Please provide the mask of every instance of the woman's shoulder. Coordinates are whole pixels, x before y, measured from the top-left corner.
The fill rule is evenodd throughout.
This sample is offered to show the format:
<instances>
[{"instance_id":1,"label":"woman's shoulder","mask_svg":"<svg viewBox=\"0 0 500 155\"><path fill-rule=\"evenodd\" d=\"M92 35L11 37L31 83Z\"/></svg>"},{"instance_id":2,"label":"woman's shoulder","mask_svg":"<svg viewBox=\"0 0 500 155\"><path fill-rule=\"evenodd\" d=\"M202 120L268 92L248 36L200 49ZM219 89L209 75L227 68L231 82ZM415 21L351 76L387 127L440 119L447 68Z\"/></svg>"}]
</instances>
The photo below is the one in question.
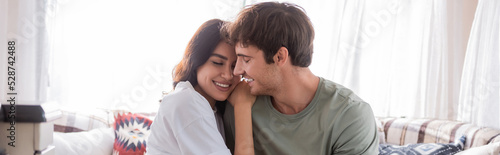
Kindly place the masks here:
<instances>
[{"instance_id":1,"label":"woman's shoulder","mask_svg":"<svg viewBox=\"0 0 500 155\"><path fill-rule=\"evenodd\" d=\"M160 109L163 110L183 110L197 108L203 107L203 105L207 104L205 99L198 93L194 89L189 82L185 82L183 83L179 83L176 87L176 89L165 96L160 104Z\"/></svg>"}]
</instances>

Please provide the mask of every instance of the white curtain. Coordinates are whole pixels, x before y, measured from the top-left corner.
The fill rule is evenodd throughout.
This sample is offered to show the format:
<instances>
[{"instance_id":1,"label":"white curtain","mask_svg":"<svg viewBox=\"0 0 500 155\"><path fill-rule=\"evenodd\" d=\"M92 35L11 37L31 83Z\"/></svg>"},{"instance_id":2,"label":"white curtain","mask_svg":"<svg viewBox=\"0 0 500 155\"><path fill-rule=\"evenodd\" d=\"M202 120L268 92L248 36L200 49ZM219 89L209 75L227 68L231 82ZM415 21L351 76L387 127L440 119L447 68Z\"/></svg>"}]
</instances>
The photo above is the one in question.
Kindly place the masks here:
<instances>
[{"instance_id":1,"label":"white curtain","mask_svg":"<svg viewBox=\"0 0 500 155\"><path fill-rule=\"evenodd\" d=\"M54 5L54 1L22 0L0 0L0 39L1 45L0 62L1 88L0 101L4 104L9 104L5 101L11 97L15 97L17 105L22 104L34 105L43 103L47 101L47 89L49 86L49 80L48 67L50 59L49 57L51 47L48 35L52 28L51 18L53 18ZM13 66L15 69L15 79L10 81L7 77L14 77L7 75L8 67L8 57L12 55L7 53L7 45L8 41L14 41L15 55L15 62ZM7 84L8 81L15 82L15 85L9 85L14 87L14 91L10 90ZM7 93L17 93L17 95L7 95Z\"/></svg>"},{"instance_id":2,"label":"white curtain","mask_svg":"<svg viewBox=\"0 0 500 155\"><path fill-rule=\"evenodd\" d=\"M368 1L362 0L351 0L347 1L339 1L317 4L316 8L306 8L312 5L304 5L314 24L317 33L315 43L315 53L311 67L316 74L330 79L352 89L362 98L372 105L375 115L379 116L426 117L446 119L456 119L456 114L461 72L467 39L475 7L474 2L468 1L450 1L428 0L415 1L383 0ZM321 14L321 11L328 12L329 16Z\"/></svg>"},{"instance_id":3,"label":"white curtain","mask_svg":"<svg viewBox=\"0 0 500 155\"><path fill-rule=\"evenodd\" d=\"M464 59L471 25L476 7L477 0L455 0L451 1L431 0L342 0L335 1L319 0L304 1L289 0L305 9L313 24L316 34L314 44L313 64L309 67L315 74L332 80L354 90L360 97L369 102L377 116L428 117L446 119L457 119L458 104ZM187 42L202 22L212 18L219 18L232 21L240 9L245 5L261 2L260 0L237 1L223 0L197 1L140 1L99 0L77 1L59 1L59 9L55 19L55 31L48 36L54 36L55 47L50 57L50 86L48 98L64 105L155 111L163 90L171 90L171 74L173 66L180 60Z\"/></svg>"},{"instance_id":4,"label":"white curtain","mask_svg":"<svg viewBox=\"0 0 500 155\"><path fill-rule=\"evenodd\" d=\"M221 0L171 1L149 0L140 1L130 0L71 0L58 2L58 12L55 20L57 30L53 33L55 45L51 63L51 86L49 94L49 98L69 108L81 109L92 108L117 109L148 112L156 112L162 95L162 91L170 91L172 87L172 69L181 59L188 41L200 25L209 19L216 18L227 20L235 16L243 5L243 1Z\"/></svg>"},{"instance_id":5,"label":"white curtain","mask_svg":"<svg viewBox=\"0 0 500 155\"><path fill-rule=\"evenodd\" d=\"M467 51L462 78L458 114L459 120L473 123L480 126L495 127L500 128L500 53L500 1L494 0L479 0L469 41Z\"/></svg>"}]
</instances>

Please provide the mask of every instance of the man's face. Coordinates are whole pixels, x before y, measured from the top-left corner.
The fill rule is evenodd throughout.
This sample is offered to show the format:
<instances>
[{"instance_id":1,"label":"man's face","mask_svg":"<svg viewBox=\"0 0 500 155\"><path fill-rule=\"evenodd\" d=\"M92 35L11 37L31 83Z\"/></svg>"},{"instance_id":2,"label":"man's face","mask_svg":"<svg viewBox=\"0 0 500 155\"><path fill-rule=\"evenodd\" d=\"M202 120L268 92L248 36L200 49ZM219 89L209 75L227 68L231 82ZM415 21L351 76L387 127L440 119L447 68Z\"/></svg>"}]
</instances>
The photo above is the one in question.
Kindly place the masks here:
<instances>
[{"instance_id":1,"label":"man's face","mask_svg":"<svg viewBox=\"0 0 500 155\"><path fill-rule=\"evenodd\" d=\"M277 67L275 63L267 64L265 60L263 51L252 45L248 45L247 47L243 47L241 43L237 43L235 49L237 57L237 62L233 73L236 77L241 75L245 78L248 79L248 83L251 88L250 91L252 95L272 95L276 90L281 82L279 79L281 79Z\"/></svg>"}]
</instances>

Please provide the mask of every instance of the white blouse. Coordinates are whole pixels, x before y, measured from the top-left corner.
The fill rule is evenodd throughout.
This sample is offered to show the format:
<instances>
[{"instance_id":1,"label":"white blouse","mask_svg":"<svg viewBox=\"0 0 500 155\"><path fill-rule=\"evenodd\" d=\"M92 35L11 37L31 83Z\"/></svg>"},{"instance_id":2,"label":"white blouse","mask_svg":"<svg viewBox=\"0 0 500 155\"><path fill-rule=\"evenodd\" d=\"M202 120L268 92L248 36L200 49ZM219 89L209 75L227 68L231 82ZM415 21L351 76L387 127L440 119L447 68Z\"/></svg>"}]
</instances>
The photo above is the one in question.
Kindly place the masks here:
<instances>
[{"instance_id":1,"label":"white blouse","mask_svg":"<svg viewBox=\"0 0 500 155\"><path fill-rule=\"evenodd\" d=\"M156 154L197 154L226 154L230 155L230 151L226 146L224 142L223 135L224 130L217 125L217 120L211 107L207 100L200 94L196 92L190 82L179 82L174 91L165 96L162 101L156 117L155 118L151 126L151 133L148 138L147 145L147 154L151 155Z\"/></svg>"}]
</instances>

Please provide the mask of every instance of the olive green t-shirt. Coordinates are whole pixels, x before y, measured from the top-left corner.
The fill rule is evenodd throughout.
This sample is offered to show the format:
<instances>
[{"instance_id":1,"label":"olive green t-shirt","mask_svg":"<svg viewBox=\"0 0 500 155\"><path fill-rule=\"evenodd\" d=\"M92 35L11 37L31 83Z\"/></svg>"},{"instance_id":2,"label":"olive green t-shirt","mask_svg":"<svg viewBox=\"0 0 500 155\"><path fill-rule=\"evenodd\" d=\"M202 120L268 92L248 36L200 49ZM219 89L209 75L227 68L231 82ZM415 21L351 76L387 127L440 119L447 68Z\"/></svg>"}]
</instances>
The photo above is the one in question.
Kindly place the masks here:
<instances>
[{"instance_id":1,"label":"olive green t-shirt","mask_svg":"<svg viewBox=\"0 0 500 155\"><path fill-rule=\"evenodd\" d=\"M371 107L357 96L350 90L342 86L331 81L321 78L314 97L310 104L302 111L296 114L290 115L283 114L277 111L272 105L270 96L258 96L252 110L253 134L254 140L255 154L312 154L316 155L325 154L350 154L354 155L369 154L378 154L379 139L377 133L377 129L374 116ZM224 119L226 142L230 150L234 152L234 108L229 104L227 104Z\"/></svg>"}]
</instances>

